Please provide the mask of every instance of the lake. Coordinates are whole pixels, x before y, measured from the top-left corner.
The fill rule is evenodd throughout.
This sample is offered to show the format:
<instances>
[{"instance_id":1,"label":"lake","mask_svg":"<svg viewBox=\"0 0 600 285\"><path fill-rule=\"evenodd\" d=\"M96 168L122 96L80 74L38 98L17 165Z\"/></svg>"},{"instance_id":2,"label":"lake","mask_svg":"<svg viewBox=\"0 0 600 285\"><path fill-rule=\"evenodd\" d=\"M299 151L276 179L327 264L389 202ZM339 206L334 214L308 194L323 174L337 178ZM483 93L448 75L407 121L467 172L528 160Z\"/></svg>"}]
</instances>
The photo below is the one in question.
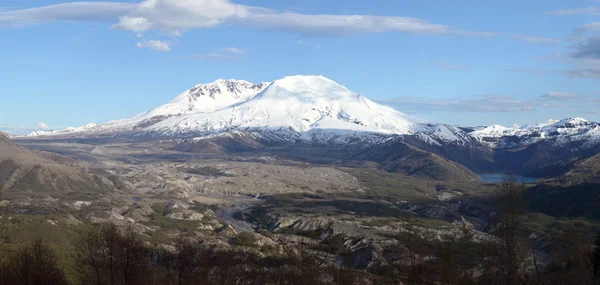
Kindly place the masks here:
<instances>
[{"instance_id":1,"label":"lake","mask_svg":"<svg viewBox=\"0 0 600 285\"><path fill-rule=\"evenodd\" d=\"M509 177L514 177L518 180L517 181L526 183L538 181L540 179L538 178L529 177L513 175L499 174L477 174L481 177L480 178L479 182L492 183L498 183L503 182Z\"/></svg>"}]
</instances>

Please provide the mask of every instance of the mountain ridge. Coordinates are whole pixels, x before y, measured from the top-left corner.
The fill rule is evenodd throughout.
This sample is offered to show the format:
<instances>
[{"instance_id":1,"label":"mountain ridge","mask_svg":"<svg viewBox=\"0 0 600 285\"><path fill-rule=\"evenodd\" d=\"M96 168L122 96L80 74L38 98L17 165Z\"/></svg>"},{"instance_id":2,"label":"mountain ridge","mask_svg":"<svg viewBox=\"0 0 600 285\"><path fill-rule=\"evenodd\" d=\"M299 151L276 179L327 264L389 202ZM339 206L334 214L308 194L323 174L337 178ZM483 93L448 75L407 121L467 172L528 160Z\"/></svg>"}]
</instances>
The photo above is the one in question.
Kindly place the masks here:
<instances>
[{"instance_id":1,"label":"mountain ridge","mask_svg":"<svg viewBox=\"0 0 600 285\"><path fill-rule=\"evenodd\" d=\"M177 139L194 146L179 146L180 149L206 151L245 151L267 149L276 145L288 147L306 143L338 151L339 147L351 150L341 152L351 158L368 159L360 153L381 153L389 154L391 158L379 157L376 162L387 170L402 169L410 172L407 159L396 157L392 160L394 150L414 158L426 158L427 165L433 165L461 177L472 177L473 173L447 163L444 158L477 173L506 173L537 177L548 177L564 173L579 161L600 153L600 124L580 118L571 118L530 125L507 127L497 125L468 128L424 121L376 103L323 76L299 76L283 77L270 83L256 84L240 80L218 80L211 83L196 85L180 94L171 101L156 108L135 116L98 125L92 124L60 131L33 133L30 137L17 139L79 139L94 138L150 140L155 139ZM405 143L412 147L410 152L402 152ZM438 155L428 157L422 151Z\"/></svg>"},{"instance_id":2,"label":"mountain ridge","mask_svg":"<svg viewBox=\"0 0 600 285\"><path fill-rule=\"evenodd\" d=\"M333 137L354 136L371 133L393 136L402 135L414 135L431 145L479 143L494 148L509 148L521 145L530 145L545 139L600 141L600 124L580 118L568 118L558 121L512 127L496 125L474 128L470 131L452 125L433 123L411 117L389 107L374 102L321 75L297 75L284 77L278 80L256 84L244 80L228 79L218 79L208 84L198 84L181 93L168 103L129 118L110 121L100 125L92 123L83 126L54 131L38 131L30 133L29 137L51 136L118 135L134 134L161 137L199 137L236 130L247 131L281 131L288 136L288 129L301 134L298 138L310 141L319 137Z\"/></svg>"},{"instance_id":3,"label":"mountain ridge","mask_svg":"<svg viewBox=\"0 0 600 285\"><path fill-rule=\"evenodd\" d=\"M42 194L79 191L110 191L116 188L115 183L105 176L101 176L90 172L86 167L72 159L53 153L30 150L15 143L7 137L0 134L0 198L3 194L12 193L20 193L24 192L34 194Z\"/></svg>"}]
</instances>

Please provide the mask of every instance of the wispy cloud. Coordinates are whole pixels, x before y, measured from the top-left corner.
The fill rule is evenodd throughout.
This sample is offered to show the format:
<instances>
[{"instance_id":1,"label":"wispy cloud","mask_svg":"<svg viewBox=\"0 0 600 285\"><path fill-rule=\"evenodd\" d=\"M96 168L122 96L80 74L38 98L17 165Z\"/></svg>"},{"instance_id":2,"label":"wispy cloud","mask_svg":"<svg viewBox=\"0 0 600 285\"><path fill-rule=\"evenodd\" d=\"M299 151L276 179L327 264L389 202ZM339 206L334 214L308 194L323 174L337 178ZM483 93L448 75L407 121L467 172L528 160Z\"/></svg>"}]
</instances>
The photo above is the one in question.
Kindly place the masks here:
<instances>
[{"instance_id":1,"label":"wispy cloud","mask_svg":"<svg viewBox=\"0 0 600 285\"><path fill-rule=\"evenodd\" d=\"M0 26L23 26L48 23L60 21L65 22L95 22L118 21L120 16L124 15L136 7L136 4L131 4L119 2L73 2L26 9L12 10L0 10Z\"/></svg>"},{"instance_id":2,"label":"wispy cloud","mask_svg":"<svg viewBox=\"0 0 600 285\"><path fill-rule=\"evenodd\" d=\"M562 102L561 103L553 102L543 102L538 105L542 107L559 108L564 107L568 107L572 106L571 104Z\"/></svg>"},{"instance_id":3,"label":"wispy cloud","mask_svg":"<svg viewBox=\"0 0 600 285\"><path fill-rule=\"evenodd\" d=\"M308 46L313 47L318 49L323 47L323 45L318 43L317 44L313 44L313 43L301 40L297 40L296 43L298 45Z\"/></svg>"},{"instance_id":4,"label":"wispy cloud","mask_svg":"<svg viewBox=\"0 0 600 285\"><path fill-rule=\"evenodd\" d=\"M515 96L495 95L497 94L485 95L480 95L450 98L422 97L401 97L379 100L380 103L394 107L403 112L414 114L422 114L440 112L454 112L458 113L471 112L495 112L500 113L507 112L524 112L538 110L544 108L569 108L573 110L588 109L600 102L600 97L596 95L585 95L588 93L577 94L569 92L562 92L553 91L534 97L523 98Z\"/></svg>"},{"instance_id":5,"label":"wispy cloud","mask_svg":"<svg viewBox=\"0 0 600 285\"><path fill-rule=\"evenodd\" d=\"M164 32L171 35L180 35L184 32L192 29L207 28L223 25L231 25L273 30L315 36L347 36L364 33L398 32L431 35L452 35L482 37L493 36L497 33L463 30L442 24L432 23L418 18L365 15L348 15L306 14L291 12L283 12L256 6L240 5L228 0L200 0L192 1L170 0L146 0L136 4L116 2L81 2L52 5L29 9L0 11L0 25L19 26L57 22L77 22L116 21L112 28L139 33L154 31Z\"/></svg>"},{"instance_id":6,"label":"wispy cloud","mask_svg":"<svg viewBox=\"0 0 600 285\"><path fill-rule=\"evenodd\" d=\"M453 70L464 69L468 69L472 68L470 66L462 65L458 65L448 60L442 60L438 62L427 63L426 65L431 66L439 67L445 69Z\"/></svg>"},{"instance_id":7,"label":"wispy cloud","mask_svg":"<svg viewBox=\"0 0 600 285\"><path fill-rule=\"evenodd\" d=\"M550 92L539 96L543 99L560 100L569 99L573 99L578 98L578 95L572 93L564 92Z\"/></svg>"},{"instance_id":8,"label":"wispy cloud","mask_svg":"<svg viewBox=\"0 0 600 285\"><path fill-rule=\"evenodd\" d=\"M576 59L585 59L600 60L600 37L593 37L584 39L571 47L573 51L571 55Z\"/></svg>"},{"instance_id":9,"label":"wispy cloud","mask_svg":"<svg viewBox=\"0 0 600 285\"><path fill-rule=\"evenodd\" d=\"M247 50L243 49L241 49L233 47L229 47L221 49L222 52L234 54L246 54L247 52Z\"/></svg>"},{"instance_id":10,"label":"wispy cloud","mask_svg":"<svg viewBox=\"0 0 600 285\"><path fill-rule=\"evenodd\" d=\"M578 39L580 36L589 32L600 32L600 22L592 22L590 23L578 26L575 28L573 30L570 38L574 39Z\"/></svg>"},{"instance_id":11,"label":"wispy cloud","mask_svg":"<svg viewBox=\"0 0 600 285\"><path fill-rule=\"evenodd\" d=\"M43 122L39 122L38 125L39 128L45 130L50 129L50 128L47 124Z\"/></svg>"},{"instance_id":12,"label":"wispy cloud","mask_svg":"<svg viewBox=\"0 0 600 285\"><path fill-rule=\"evenodd\" d=\"M520 72L533 74L538 75L543 75L560 73L560 71L554 70L533 69L523 68L514 68L512 69L506 69L506 71L513 72Z\"/></svg>"},{"instance_id":13,"label":"wispy cloud","mask_svg":"<svg viewBox=\"0 0 600 285\"><path fill-rule=\"evenodd\" d=\"M497 95L480 95L462 98L437 98L415 97L401 97L384 100L380 100L381 103L396 107L402 111L410 113L419 113L445 111L454 112L520 112L533 110L533 103L517 99L509 96Z\"/></svg>"},{"instance_id":14,"label":"wispy cloud","mask_svg":"<svg viewBox=\"0 0 600 285\"><path fill-rule=\"evenodd\" d=\"M596 79L600 79L600 65L588 65L590 66L582 65L584 66L579 66L565 72L565 76L572 78L581 78Z\"/></svg>"},{"instance_id":15,"label":"wispy cloud","mask_svg":"<svg viewBox=\"0 0 600 285\"><path fill-rule=\"evenodd\" d=\"M575 15L594 15L598 14L599 10L597 7L591 6L590 7L582 8L563 9L549 12L549 14L560 15L558 16Z\"/></svg>"},{"instance_id":16,"label":"wispy cloud","mask_svg":"<svg viewBox=\"0 0 600 285\"><path fill-rule=\"evenodd\" d=\"M572 78L600 79L600 37L584 37L579 40L579 42L571 46L571 52L564 55L564 59L568 62L575 65L573 68L564 72L565 76ZM593 27L599 31L600 31L600 22L589 24L588 27ZM595 25L590 26L591 24Z\"/></svg>"},{"instance_id":17,"label":"wispy cloud","mask_svg":"<svg viewBox=\"0 0 600 285\"><path fill-rule=\"evenodd\" d=\"M363 15L313 15L293 13L282 13L271 12L267 13L258 13L250 16L249 21L243 21L244 25L267 29L284 31L298 33L313 36L331 36L335 37L366 33L401 32L416 34L439 35L446 35L450 34L464 36L486 37L498 35L496 33L459 30L445 25L430 23L421 19L405 17L394 17Z\"/></svg>"},{"instance_id":18,"label":"wispy cloud","mask_svg":"<svg viewBox=\"0 0 600 285\"><path fill-rule=\"evenodd\" d=\"M548 44L561 42L561 39L555 38L544 37L534 36L528 36L516 34L515 34L511 36L515 39L526 42L535 43Z\"/></svg>"},{"instance_id":19,"label":"wispy cloud","mask_svg":"<svg viewBox=\"0 0 600 285\"><path fill-rule=\"evenodd\" d=\"M135 45L139 48L144 48L156 51L161 51L165 52L171 50L170 45L168 42L157 40L147 40L145 41L139 42Z\"/></svg>"}]
</instances>

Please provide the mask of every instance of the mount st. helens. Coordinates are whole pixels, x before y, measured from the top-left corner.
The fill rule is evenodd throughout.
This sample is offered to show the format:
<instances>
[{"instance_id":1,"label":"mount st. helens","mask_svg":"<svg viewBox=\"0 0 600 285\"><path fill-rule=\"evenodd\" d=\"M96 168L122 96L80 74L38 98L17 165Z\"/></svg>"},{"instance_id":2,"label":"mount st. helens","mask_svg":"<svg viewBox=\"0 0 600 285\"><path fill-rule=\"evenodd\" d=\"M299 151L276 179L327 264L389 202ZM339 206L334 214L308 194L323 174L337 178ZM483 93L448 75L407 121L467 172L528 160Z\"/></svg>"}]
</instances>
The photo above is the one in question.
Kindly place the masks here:
<instances>
[{"instance_id":1,"label":"mount st. helens","mask_svg":"<svg viewBox=\"0 0 600 285\"><path fill-rule=\"evenodd\" d=\"M58 135L126 133L143 133L158 136L184 136L203 135L236 130L252 130L269 131L280 130L289 131L305 134L308 139L311 133L317 130L326 130L359 133L388 134L410 134L423 129L422 121L408 116L388 107L377 104L322 76L291 76L269 83L253 84L245 81L229 80L218 80L210 84L198 85L182 93L172 101L162 106L131 118L115 121L102 125L89 125L83 128L72 128L60 131L31 133L31 135Z\"/></svg>"},{"instance_id":2,"label":"mount st. helens","mask_svg":"<svg viewBox=\"0 0 600 285\"><path fill-rule=\"evenodd\" d=\"M268 83L255 84L245 81L220 79L212 83L197 85L182 93L169 103L136 116L99 125L94 124L58 131L31 133L27 139L154 138L171 138L186 139L176 148L184 151L207 152L272 151L276 145L279 154L321 162L374 161L381 169L444 179L451 177L470 178L475 176L470 170L481 173L496 172L547 177L564 173L573 165L600 152L600 124L580 118L572 118L540 124L508 128L496 125L487 127L467 128L432 123L408 116L389 107L378 104L322 76L290 76ZM311 150L297 154L300 145ZM444 175L433 175L432 168ZM294 146L286 151L281 146ZM326 152L314 150L315 145Z\"/></svg>"}]
</instances>

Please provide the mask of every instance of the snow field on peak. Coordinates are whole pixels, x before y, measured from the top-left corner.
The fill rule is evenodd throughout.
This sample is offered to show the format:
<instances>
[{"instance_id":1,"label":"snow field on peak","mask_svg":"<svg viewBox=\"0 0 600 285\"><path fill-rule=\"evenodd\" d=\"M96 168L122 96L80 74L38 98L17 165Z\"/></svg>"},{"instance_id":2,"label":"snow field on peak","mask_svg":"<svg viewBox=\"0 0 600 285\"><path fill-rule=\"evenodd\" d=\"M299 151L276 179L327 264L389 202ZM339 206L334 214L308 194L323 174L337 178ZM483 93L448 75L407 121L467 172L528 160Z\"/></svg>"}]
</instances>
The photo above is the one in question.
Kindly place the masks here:
<instances>
[{"instance_id":1,"label":"snow field on peak","mask_svg":"<svg viewBox=\"0 0 600 285\"><path fill-rule=\"evenodd\" d=\"M342 133L357 132L392 134L409 134L422 129L419 121L395 110L375 103L322 76L290 76L276 81L264 88L264 84L256 85L242 81L236 81L242 92L215 93L214 98L204 92L201 98L213 104L212 99L226 97L216 105L195 105L189 95L194 92L186 91L170 103L130 119L110 122L103 127L110 129L134 130L137 126L140 130L167 134L190 133L208 133L238 129L273 129L288 128L296 132L303 133L315 129L335 130ZM215 90L213 86L203 85L199 87L206 90ZM223 91L223 83L217 81L218 89ZM259 91L255 95L250 91Z\"/></svg>"}]
</instances>

